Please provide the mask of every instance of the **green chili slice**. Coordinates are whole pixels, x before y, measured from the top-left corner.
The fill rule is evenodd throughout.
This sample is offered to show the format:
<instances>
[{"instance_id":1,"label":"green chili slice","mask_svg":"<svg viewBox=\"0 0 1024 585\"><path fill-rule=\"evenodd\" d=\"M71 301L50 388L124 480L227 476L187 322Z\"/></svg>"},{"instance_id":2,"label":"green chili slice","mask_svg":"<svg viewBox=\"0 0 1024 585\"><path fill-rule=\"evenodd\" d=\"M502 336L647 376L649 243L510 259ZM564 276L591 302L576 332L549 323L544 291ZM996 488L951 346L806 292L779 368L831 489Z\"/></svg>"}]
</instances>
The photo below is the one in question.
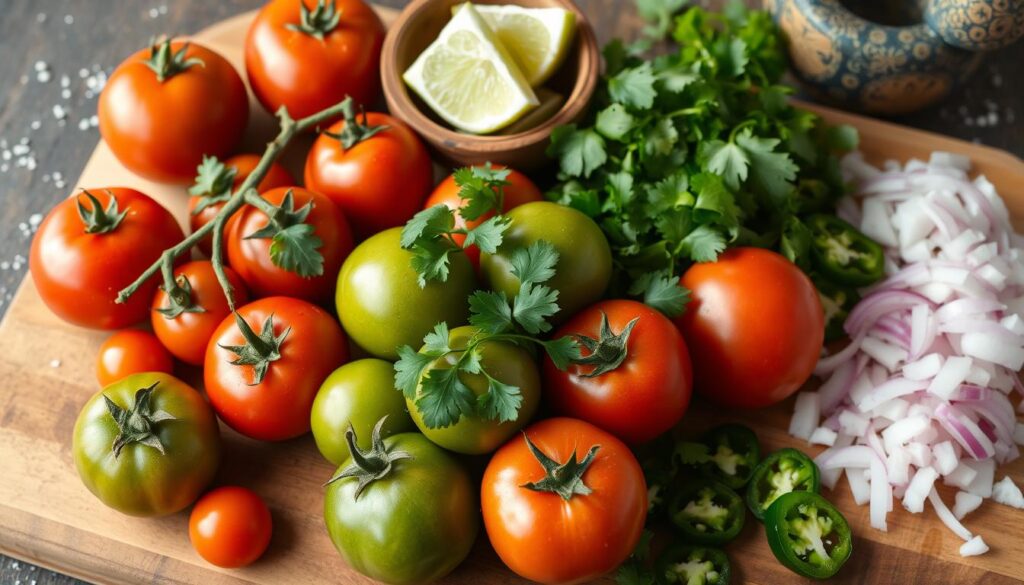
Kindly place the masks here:
<instances>
[{"instance_id":1,"label":"green chili slice","mask_svg":"<svg viewBox=\"0 0 1024 585\"><path fill-rule=\"evenodd\" d=\"M806 492L791 492L778 497L767 510L764 519L767 538L770 547L779 562L799 575L816 579L826 579L836 574L852 554L852 534L847 520L834 506L818 494Z\"/></svg>"},{"instance_id":2,"label":"green chili slice","mask_svg":"<svg viewBox=\"0 0 1024 585\"><path fill-rule=\"evenodd\" d=\"M682 545L674 545L666 550L658 559L654 566L659 583L667 585L727 585L730 580L730 563L725 552L716 548Z\"/></svg>"},{"instance_id":3,"label":"green chili slice","mask_svg":"<svg viewBox=\"0 0 1024 585\"><path fill-rule=\"evenodd\" d=\"M742 499L736 492L723 483L707 478L699 478L687 482L674 497L669 508L670 518L685 542L704 545L723 545L736 537L742 528L745 520L745 512Z\"/></svg>"},{"instance_id":4,"label":"green chili slice","mask_svg":"<svg viewBox=\"0 0 1024 585\"><path fill-rule=\"evenodd\" d=\"M774 501L784 494L797 491L818 493L820 489L819 471L815 463L804 453L792 448L785 448L771 454L761 462L755 470L747 487L746 498L748 507L757 519L763 520L765 512Z\"/></svg>"},{"instance_id":5,"label":"green chili slice","mask_svg":"<svg viewBox=\"0 0 1024 585\"><path fill-rule=\"evenodd\" d=\"M884 273L884 255L882 247L848 223L835 216L821 214L811 216L806 222L812 233L812 254L817 270L838 284L849 286L867 286L879 280Z\"/></svg>"},{"instance_id":6,"label":"green chili slice","mask_svg":"<svg viewBox=\"0 0 1024 585\"><path fill-rule=\"evenodd\" d=\"M749 480L760 459L760 445L756 434L748 427L738 424L724 424L710 430L702 437L702 441L708 448L709 465L707 465L707 474L734 489L742 488Z\"/></svg>"}]
</instances>

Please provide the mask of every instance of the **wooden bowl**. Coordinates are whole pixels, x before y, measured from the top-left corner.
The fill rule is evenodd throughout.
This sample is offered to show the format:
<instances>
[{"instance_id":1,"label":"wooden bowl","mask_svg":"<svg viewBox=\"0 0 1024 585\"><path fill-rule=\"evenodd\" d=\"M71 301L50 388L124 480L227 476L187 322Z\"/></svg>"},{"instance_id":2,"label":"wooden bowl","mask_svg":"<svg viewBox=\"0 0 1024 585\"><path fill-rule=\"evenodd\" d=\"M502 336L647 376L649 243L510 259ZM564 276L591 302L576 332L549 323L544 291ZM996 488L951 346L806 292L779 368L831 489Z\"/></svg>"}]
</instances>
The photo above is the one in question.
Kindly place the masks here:
<instances>
[{"instance_id":1,"label":"wooden bowl","mask_svg":"<svg viewBox=\"0 0 1024 585\"><path fill-rule=\"evenodd\" d=\"M439 157L457 166L481 164L488 161L524 170L537 169L548 162L545 152L552 130L558 126L575 122L582 117L595 90L600 73L600 50L593 30L583 13L569 0L473 0L480 4L503 4L514 3L526 7L559 7L575 12L576 30L572 48L560 68L545 85L566 97L565 103L551 118L528 130L513 134L475 135L458 132L447 125L417 96L407 88L401 76L413 62L436 38L451 17L451 8L465 0L412 0L388 30L382 50L381 71L384 94L391 113L406 122L429 144Z\"/></svg>"}]
</instances>

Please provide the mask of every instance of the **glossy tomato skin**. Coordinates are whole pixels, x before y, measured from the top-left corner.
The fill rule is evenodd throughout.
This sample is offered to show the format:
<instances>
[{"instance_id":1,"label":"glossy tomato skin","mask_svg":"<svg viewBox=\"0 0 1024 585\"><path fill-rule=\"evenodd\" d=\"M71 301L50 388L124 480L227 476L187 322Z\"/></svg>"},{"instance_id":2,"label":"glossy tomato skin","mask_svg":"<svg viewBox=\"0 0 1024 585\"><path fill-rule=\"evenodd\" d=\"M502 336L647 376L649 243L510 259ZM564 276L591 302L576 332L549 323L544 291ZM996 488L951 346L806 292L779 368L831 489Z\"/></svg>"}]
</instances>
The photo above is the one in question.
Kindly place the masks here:
<instances>
[{"instance_id":1,"label":"glossy tomato skin","mask_svg":"<svg viewBox=\"0 0 1024 585\"><path fill-rule=\"evenodd\" d=\"M219 430L213 411L198 392L183 382L167 374L150 372L128 376L96 393L83 407L74 426L72 450L76 467L85 486L106 505L128 515L151 517L175 513L190 505L211 481L218 467L221 449ZM135 443L126 445L118 457L113 457L112 446L119 430L105 403L104 394L123 409L133 405L136 391L157 384L151 396L152 411L162 410L177 420L155 423L156 434L165 450L164 455L151 446Z\"/></svg>"},{"instance_id":2,"label":"glossy tomato skin","mask_svg":"<svg viewBox=\"0 0 1024 585\"><path fill-rule=\"evenodd\" d=\"M99 127L102 136L120 162L131 171L146 178L162 183L189 183L204 155L224 158L238 145L248 122L248 98L242 79L227 60L214 51L190 41L185 58L200 58L205 65L195 65L160 82L155 72L146 65L151 49L143 49L125 60L112 74L99 98ZM171 43L172 52L184 46L184 40Z\"/></svg>"},{"instance_id":3,"label":"glossy tomato skin","mask_svg":"<svg viewBox=\"0 0 1024 585\"><path fill-rule=\"evenodd\" d=\"M251 206L246 206L232 222L226 235L227 261L245 282L255 298L277 295L288 296L322 304L329 301L339 269L353 247L353 238L348 222L339 208L325 196L299 187L279 187L263 194L265 199L275 205L280 205L289 191L293 193L294 205L296 211L310 202L313 207L305 221L314 227L314 234L323 241L319 251L323 256L323 273L317 276L307 278L273 264L270 253L272 238L245 239L249 235L268 225L268 218L263 212Z\"/></svg>"},{"instance_id":4,"label":"glossy tomato skin","mask_svg":"<svg viewBox=\"0 0 1024 585\"><path fill-rule=\"evenodd\" d=\"M355 432L360 448L370 449L372 429L382 417L388 416L381 430L382 437L405 432L415 431L416 427L406 410L405 400L401 392L394 387L394 371L392 362L373 358L367 358L345 364L330 374L320 387L313 404L311 415L312 432L319 451L328 460L338 466L351 455L344 434L351 424Z\"/></svg>"},{"instance_id":5,"label":"glossy tomato skin","mask_svg":"<svg viewBox=\"0 0 1024 585\"><path fill-rule=\"evenodd\" d=\"M424 289L419 287L416 274L410 264L412 253L400 247L401 228L392 228L371 237L357 246L344 264L338 276L336 298L338 316L345 330L357 344L373 356L389 360L398 360L397 348L404 345L416 348L422 346L423 338L438 322L445 321L452 327L466 323L469 315L468 297L476 288L476 281L471 264L462 254L451 254L450 259L450 273L446 282L429 281Z\"/></svg>"},{"instance_id":6,"label":"glossy tomato skin","mask_svg":"<svg viewBox=\"0 0 1024 585\"><path fill-rule=\"evenodd\" d=\"M153 334L142 330L126 329L113 334L104 341L97 354L96 367L97 380L101 387L107 386L129 375L146 372L158 372L173 374L174 363L170 353Z\"/></svg>"},{"instance_id":7,"label":"glossy tomato skin","mask_svg":"<svg viewBox=\"0 0 1024 585\"><path fill-rule=\"evenodd\" d=\"M627 446L612 435L586 422L568 418L552 418L531 425L524 432L539 450L562 464L576 454L581 461L593 446L599 446L594 460L583 476L583 483L593 491L588 495L574 495L567 501L555 493L530 490L522 485L541 480L546 474L522 436L515 436L495 453L484 473L481 491L481 502L485 527L492 546L505 564L522 577L545 584L571 584L591 581L615 569L628 557L640 538L647 512L647 489L640 465Z\"/></svg>"},{"instance_id":8,"label":"glossy tomato skin","mask_svg":"<svg viewBox=\"0 0 1024 585\"><path fill-rule=\"evenodd\" d=\"M204 197L198 196L190 196L188 206L190 231L194 232L206 224L212 221L223 207L224 203L214 203L203 208L197 213L193 212ZM225 166L236 169L236 174L231 190L237 189L252 172L260 161L262 155L250 154L240 154L231 157L224 161ZM275 188L294 185L295 181L288 170L283 167L279 162L274 162L256 188L260 194ZM212 254L212 236L208 235L198 243L199 249L209 258Z\"/></svg>"},{"instance_id":9,"label":"glossy tomato skin","mask_svg":"<svg viewBox=\"0 0 1024 585\"><path fill-rule=\"evenodd\" d=\"M338 139L321 132L307 156L304 175L306 187L329 197L340 206L361 239L388 228L404 225L422 206L432 184L433 174L432 164L426 149L418 137L404 122L382 113L369 112L366 123L372 126L386 126L386 129L346 149ZM331 134L341 134L345 123L342 119L328 129Z\"/></svg>"},{"instance_id":10,"label":"glossy tomato skin","mask_svg":"<svg viewBox=\"0 0 1024 585\"><path fill-rule=\"evenodd\" d=\"M559 254L555 276L545 284L559 291L558 304L561 310L552 319L556 322L563 322L578 311L600 298L607 287L611 277L612 259L609 245L602 231L593 220L577 210L554 203L544 201L524 204L511 210L506 215L512 221L496 254L481 254L480 267L483 279L492 290L503 291L510 299L519 293L520 281L512 272L511 258L515 251L541 240L551 243Z\"/></svg>"},{"instance_id":11,"label":"glossy tomato skin","mask_svg":"<svg viewBox=\"0 0 1024 585\"><path fill-rule=\"evenodd\" d=\"M502 211L506 212L523 204L544 200L543 195L537 186L524 174L511 168L507 180L510 184L503 187ZM454 175L450 175L436 186L424 205L425 209L441 204L445 205L454 211L459 209L463 204L464 200L459 197L459 188L455 182ZM464 219L457 212L455 216L455 229L473 229L494 215L492 211L474 220L468 221ZM476 269L479 267L480 251L475 245L465 249L465 253ZM457 234L453 238L460 246L465 239L463 234ZM495 168L505 168L501 165L495 165Z\"/></svg>"},{"instance_id":12,"label":"glossy tomato skin","mask_svg":"<svg viewBox=\"0 0 1024 585\"><path fill-rule=\"evenodd\" d=\"M331 483L327 489L324 502L324 517L331 540L349 566L374 579L393 585L409 585L431 582L448 574L463 561L470 551L479 531L479 510L476 487L467 472L454 457L418 433L402 433L383 439L390 451L407 451L413 458L396 461L389 475L368 485L359 497L355 498L356 479L344 479ZM339 471L349 464L346 459Z\"/></svg>"},{"instance_id":13,"label":"glossy tomato skin","mask_svg":"<svg viewBox=\"0 0 1024 585\"><path fill-rule=\"evenodd\" d=\"M128 213L112 232L89 234L79 215L76 203L80 200L89 211L93 207L84 194L78 194L57 204L39 226L30 250L29 266L34 283L45 304L60 318L75 325L96 329L119 329L147 320L150 300L159 282L158 274L147 281L123 305L115 302L118 292L133 282L145 269L158 260L163 250L179 243L184 236L174 217L155 201L137 190L125 188L112 188L90 191L105 209L112 195L117 201L120 211Z\"/></svg>"},{"instance_id":14,"label":"glossy tomato skin","mask_svg":"<svg viewBox=\"0 0 1024 585\"><path fill-rule=\"evenodd\" d=\"M620 334L634 318L638 318L627 340L627 357L617 368L594 377L585 377L594 371L594 366L571 364L565 372L560 370L546 357L543 366L546 396L553 412L587 421L615 435L629 444L640 444L651 440L672 428L685 414L692 393L692 370L688 349L682 336L671 320L643 303L629 300L610 300L597 303L580 312L553 334L553 338L582 335L598 340L602 313L606 314L613 334ZM590 351L583 349L583 355L589 355Z\"/></svg>"},{"instance_id":15,"label":"glossy tomato skin","mask_svg":"<svg viewBox=\"0 0 1024 585\"><path fill-rule=\"evenodd\" d=\"M237 431L252 438L270 441L286 440L309 432L311 407L320 385L331 372L348 359L348 348L344 334L332 316L317 306L301 300L285 297L268 297L238 308L238 314L259 334L267 317L273 315L274 334L279 337L290 326L290 331L280 346L280 358L270 363L264 378L260 383L252 385L255 372L252 366L231 364L238 356L222 346L244 346L245 342L233 315L226 318L216 330L207 348L204 370L205 387L212 406L222 420Z\"/></svg>"},{"instance_id":16,"label":"glossy tomato skin","mask_svg":"<svg viewBox=\"0 0 1024 585\"><path fill-rule=\"evenodd\" d=\"M193 304L200 310L186 311L170 318L157 310L169 307L170 303L166 292L160 286L154 297L150 314L153 331L159 340L176 358L193 365L203 365L208 342L217 328L231 312L220 284L217 279L211 261L199 260L190 262L176 269L174 273L176 279L185 278L191 287ZM248 302L248 292L245 284L231 267L224 267L228 280L233 285L235 305L240 306Z\"/></svg>"},{"instance_id":17,"label":"glossy tomato skin","mask_svg":"<svg viewBox=\"0 0 1024 585\"><path fill-rule=\"evenodd\" d=\"M359 0L334 0L335 9L341 13L340 23L321 40L291 28L300 24L300 1L311 10L317 6L317 0L272 0L263 7L250 27L245 42L245 60L248 79L255 95L268 112L276 112L283 104L295 120L306 117L335 104L350 96L361 104L374 104L380 89L379 70L380 56L385 30L382 23L371 7Z\"/></svg>"},{"instance_id":18,"label":"glossy tomato skin","mask_svg":"<svg viewBox=\"0 0 1024 585\"><path fill-rule=\"evenodd\" d=\"M539 372L532 356L524 349L506 342L496 341L480 344L481 365L488 374L501 382L519 388L522 399L517 419L511 421L501 422L474 417L462 417L454 424L441 428L431 428L426 425L414 400L407 400L407 408L413 420L427 438L450 451L466 454L483 454L492 452L530 421L536 412L540 400L541 384ZM453 349L464 349L477 329L471 325L452 329L449 335L449 346ZM482 374L470 374L462 373L459 378L477 396L484 395L488 389L488 379ZM433 367L447 369L457 361L457 355L450 354L435 361Z\"/></svg>"},{"instance_id":19,"label":"glossy tomato skin","mask_svg":"<svg viewBox=\"0 0 1024 585\"><path fill-rule=\"evenodd\" d=\"M675 320L686 340L693 359L695 387L699 393L721 406L744 408L761 408L780 402L797 390L809 378L820 354L824 332L823 311L813 284L797 267L779 254L759 248L736 248L723 253L716 262L694 264L682 277L681 284L692 292L692 299L683 314Z\"/></svg>"},{"instance_id":20,"label":"glossy tomato skin","mask_svg":"<svg viewBox=\"0 0 1024 585\"><path fill-rule=\"evenodd\" d=\"M246 566L257 560L267 548L272 534L272 518L269 510L261 498L251 490L236 486L224 486L204 494L196 503L189 517L189 537L194 549L207 561L216 566L227 568L236 568Z\"/></svg>"}]
</instances>

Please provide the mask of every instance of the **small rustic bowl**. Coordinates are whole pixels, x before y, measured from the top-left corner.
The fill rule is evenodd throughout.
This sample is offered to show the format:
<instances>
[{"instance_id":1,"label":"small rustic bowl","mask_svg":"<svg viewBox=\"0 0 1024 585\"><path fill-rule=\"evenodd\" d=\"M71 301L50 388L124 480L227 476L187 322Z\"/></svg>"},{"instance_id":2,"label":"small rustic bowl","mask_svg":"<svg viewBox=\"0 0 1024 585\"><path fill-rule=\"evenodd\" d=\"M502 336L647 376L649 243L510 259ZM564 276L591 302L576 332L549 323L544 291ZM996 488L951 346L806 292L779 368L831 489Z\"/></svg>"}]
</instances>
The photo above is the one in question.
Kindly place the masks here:
<instances>
[{"instance_id":1,"label":"small rustic bowl","mask_svg":"<svg viewBox=\"0 0 1024 585\"><path fill-rule=\"evenodd\" d=\"M593 30L583 13L569 0L473 0L480 4L506 4L511 2L529 8L559 7L575 12L576 28L573 46L561 67L545 85L565 97L566 101L553 116L531 129L515 134L474 135L458 132L448 126L417 96L409 90L402 79L402 74L435 39L451 17L451 7L466 0L413 0L404 9L389 29L384 42L381 59L382 86L390 112L410 125L435 151L440 157L456 165L475 165L489 161L525 170L537 169L547 163L545 152L552 130L558 126L575 122L583 116L597 85L601 65L600 50Z\"/></svg>"}]
</instances>

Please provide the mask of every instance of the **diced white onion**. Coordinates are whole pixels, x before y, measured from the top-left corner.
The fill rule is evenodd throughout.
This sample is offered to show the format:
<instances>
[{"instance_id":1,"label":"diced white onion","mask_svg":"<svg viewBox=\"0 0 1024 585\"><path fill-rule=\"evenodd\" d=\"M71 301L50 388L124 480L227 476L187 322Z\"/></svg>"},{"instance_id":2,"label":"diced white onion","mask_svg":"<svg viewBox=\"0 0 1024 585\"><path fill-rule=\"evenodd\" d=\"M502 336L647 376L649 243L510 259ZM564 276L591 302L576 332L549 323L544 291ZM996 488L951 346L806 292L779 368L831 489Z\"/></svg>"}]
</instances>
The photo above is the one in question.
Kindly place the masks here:
<instances>
[{"instance_id":1,"label":"diced white onion","mask_svg":"<svg viewBox=\"0 0 1024 585\"><path fill-rule=\"evenodd\" d=\"M818 425L820 416L819 395L815 392L802 392L797 395L793 414L788 431L793 436L806 440L810 439L812 433Z\"/></svg>"},{"instance_id":2,"label":"diced white onion","mask_svg":"<svg viewBox=\"0 0 1024 585\"><path fill-rule=\"evenodd\" d=\"M977 535L966 542L960 547L959 552L961 556L965 557L982 555L989 551L989 548L980 535Z\"/></svg>"},{"instance_id":3,"label":"diced white onion","mask_svg":"<svg viewBox=\"0 0 1024 585\"><path fill-rule=\"evenodd\" d=\"M824 427L817 427L811 434L808 440L809 443L814 444L828 446L833 446L837 438L837 432L831 429Z\"/></svg>"},{"instance_id":4,"label":"diced white onion","mask_svg":"<svg viewBox=\"0 0 1024 585\"><path fill-rule=\"evenodd\" d=\"M1005 476L1001 481L993 485L992 490L992 499L998 503L1017 508L1024 508L1024 495L1018 487L1009 476Z\"/></svg>"},{"instance_id":5,"label":"diced white onion","mask_svg":"<svg viewBox=\"0 0 1024 585\"><path fill-rule=\"evenodd\" d=\"M938 477L938 473L931 467L921 467L914 475L907 488L902 502L904 507L912 513L919 513L923 511L924 507L924 502L928 495L931 491L935 481Z\"/></svg>"},{"instance_id":6,"label":"diced white onion","mask_svg":"<svg viewBox=\"0 0 1024 585\"><path fill-rule=\"evenodd\" d=\"M958 520L962 520L965 516L979 507L984 500L982 497L963 491L958 491L955 497L955 501L953 509L953 514Z\"/></svg>"}]
</instances>

